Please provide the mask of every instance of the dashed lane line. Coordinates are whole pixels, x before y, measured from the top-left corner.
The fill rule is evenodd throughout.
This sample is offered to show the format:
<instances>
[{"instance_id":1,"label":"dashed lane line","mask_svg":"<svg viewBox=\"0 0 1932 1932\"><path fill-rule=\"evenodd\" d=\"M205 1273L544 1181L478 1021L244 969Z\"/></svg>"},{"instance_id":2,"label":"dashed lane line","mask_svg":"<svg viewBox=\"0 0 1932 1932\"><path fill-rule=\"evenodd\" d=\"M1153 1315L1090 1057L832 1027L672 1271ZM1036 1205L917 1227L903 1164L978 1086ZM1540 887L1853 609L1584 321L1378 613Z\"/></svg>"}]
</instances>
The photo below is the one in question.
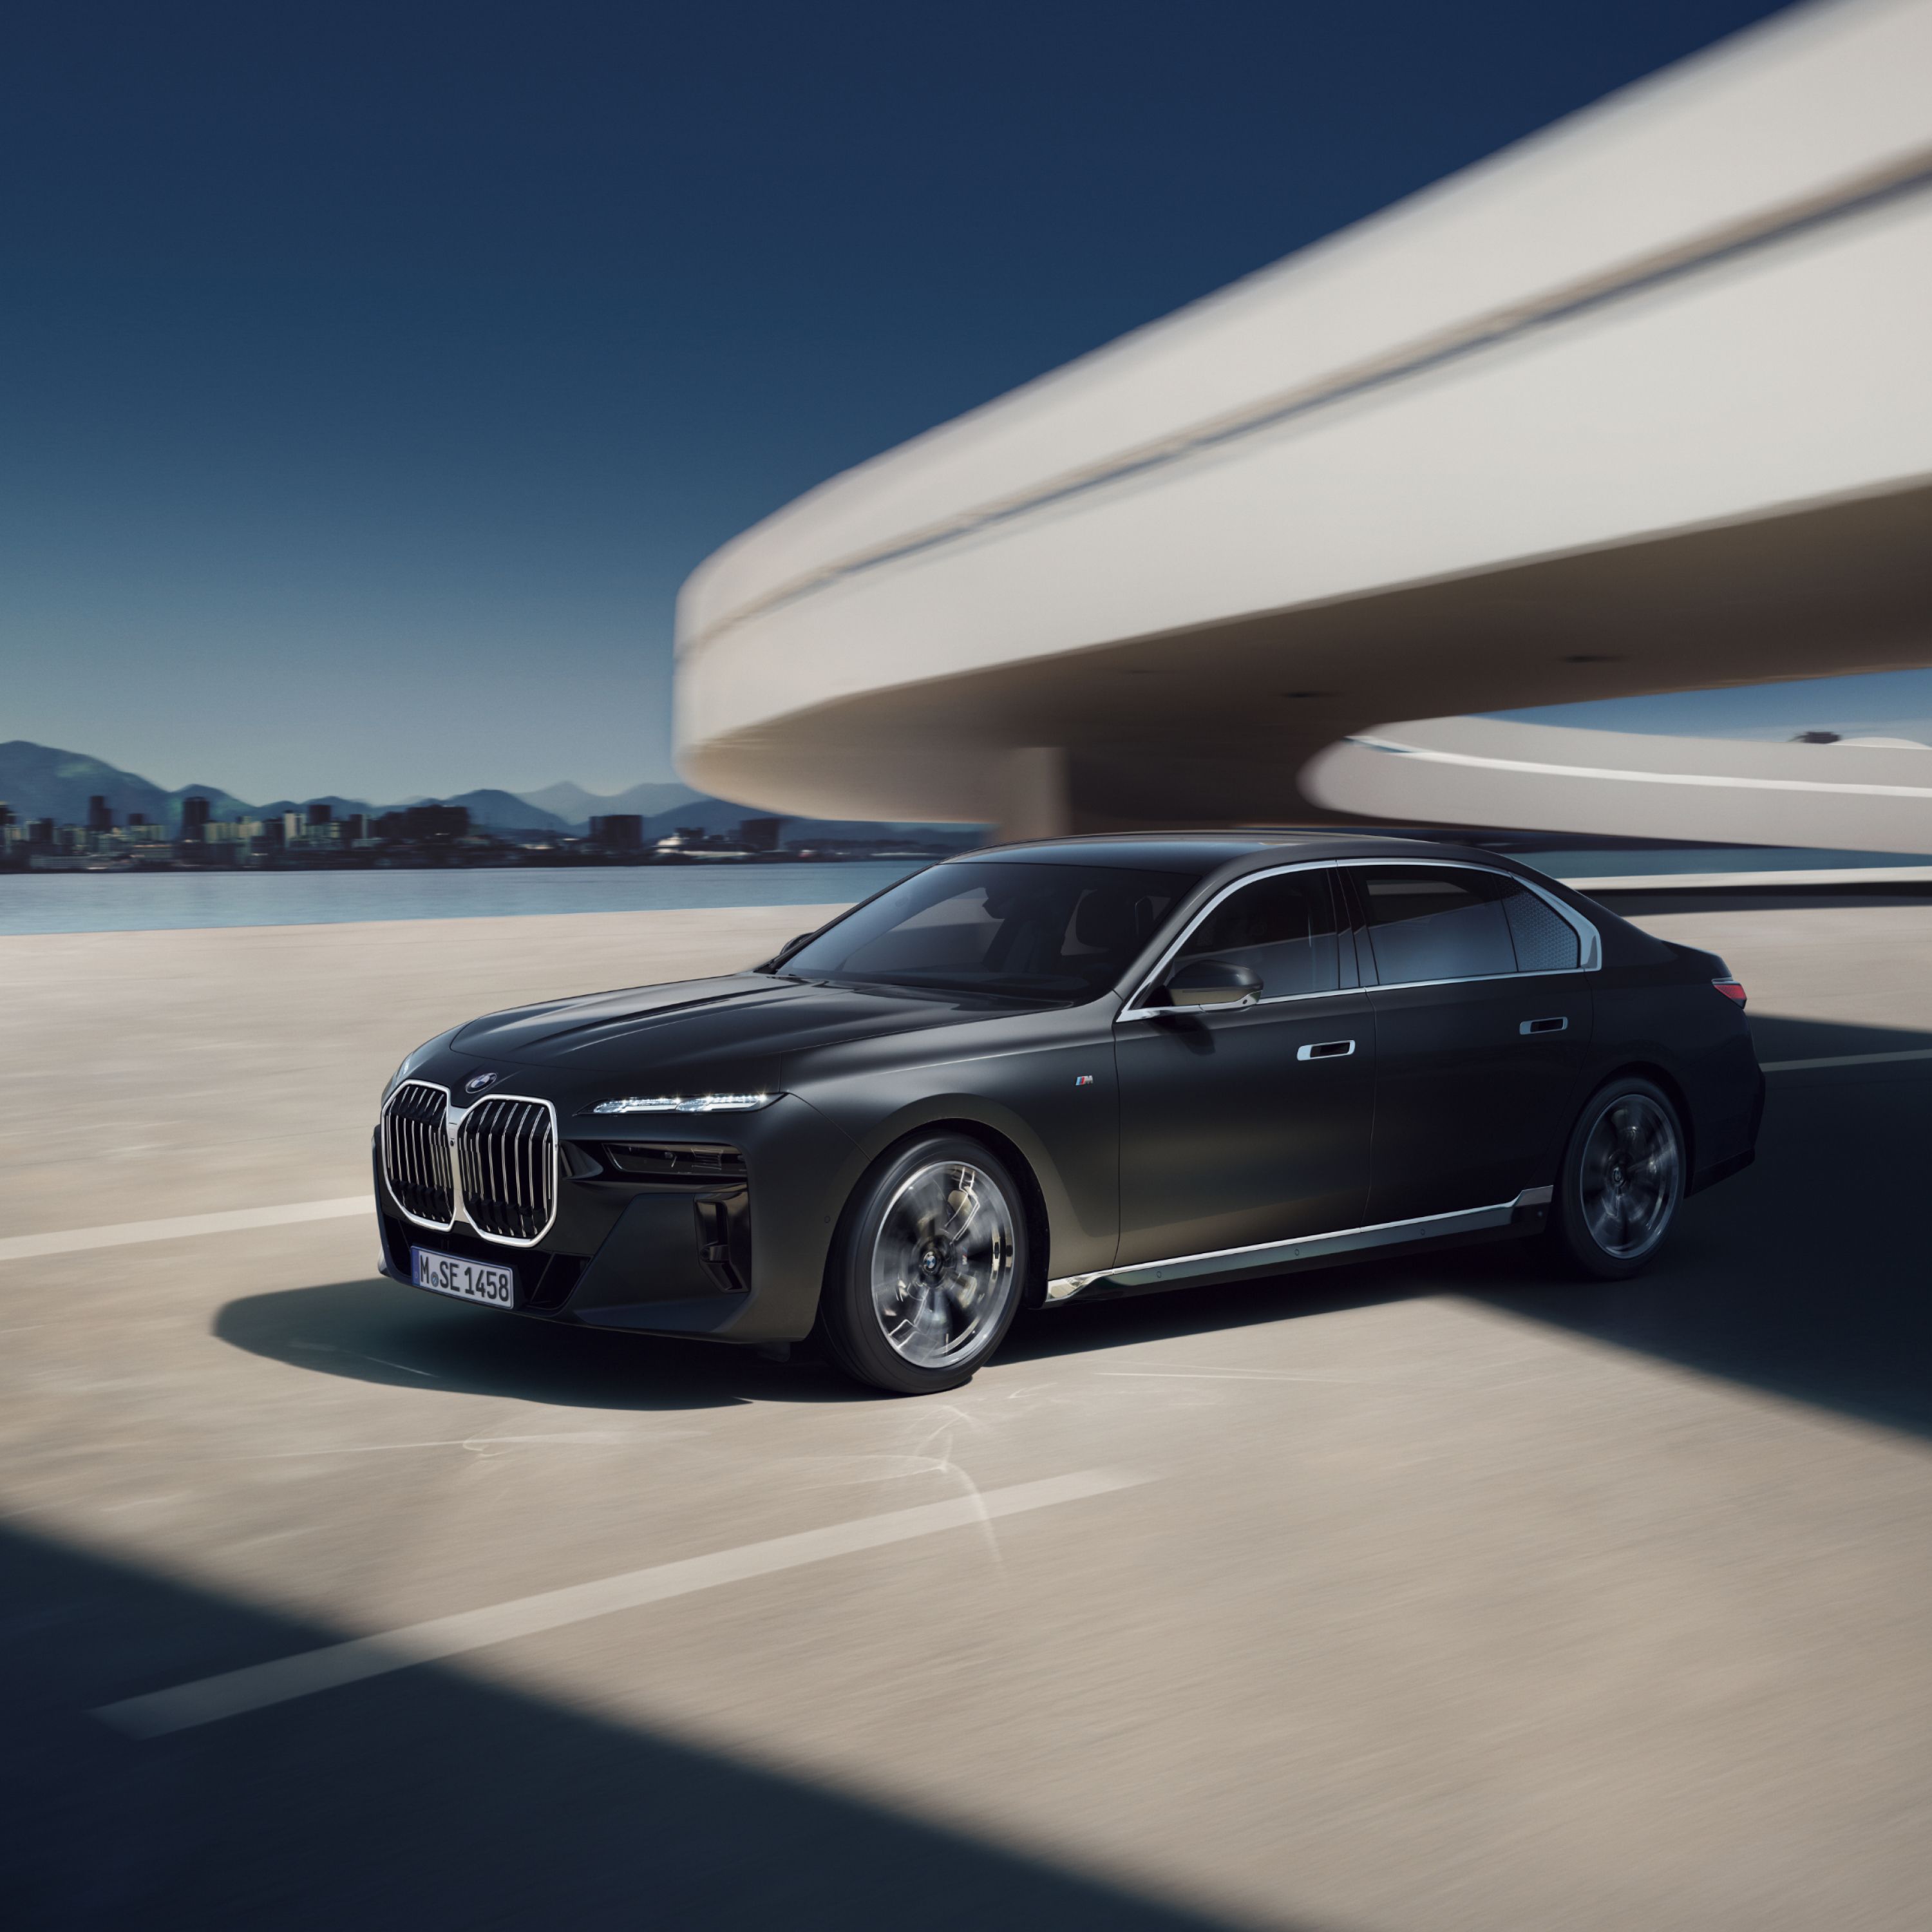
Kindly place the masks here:
<instances>
[{"instance_id":1,"label":"dashed lane line","mask_svg":"<svg viewBox=\"0 0 1932 1932\"><path fill-rule=\"evenodd\" d=\"M328 1689L623 1610L1003 1517L1099 1496L1150 1480L1133 1472L1097 1468L876 1515L664 1564L323 1647L107 1705L93 1714L112 1727L136 1738L156 1738L314 1694Z\"/></svg>"},{"instance_id":2,"label":"dashed lane line","mask_svg":"<svg viewBox=\"0 0 1932 1932\"><path fill-rule=\"evenodd\" d=\"M374 1214L372 1197L366 1192L349 1197L184 1216L0 1238L0 1262L177 1238L278 1226Z\"/></svg>"}]
</instances>

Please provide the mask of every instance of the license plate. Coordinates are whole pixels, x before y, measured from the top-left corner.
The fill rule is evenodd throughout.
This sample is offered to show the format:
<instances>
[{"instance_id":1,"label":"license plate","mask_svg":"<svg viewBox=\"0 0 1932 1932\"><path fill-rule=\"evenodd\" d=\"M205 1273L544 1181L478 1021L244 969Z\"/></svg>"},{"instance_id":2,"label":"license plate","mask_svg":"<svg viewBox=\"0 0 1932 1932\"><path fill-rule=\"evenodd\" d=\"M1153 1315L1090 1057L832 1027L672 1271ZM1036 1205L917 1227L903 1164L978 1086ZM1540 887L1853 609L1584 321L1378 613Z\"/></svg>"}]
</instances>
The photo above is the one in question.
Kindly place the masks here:
<instances>
[{"instance_id":1,"label":"license plate","mask_svg":"<svg viewBox=\"0 0 1932 1932\"><path fill-rule=\"evenodd\" d=\"M514 1271L507 1268L476 1262L467 1258L412 1246L412 1277L416 1286L450 1295L503 1308L513 1308L516 1301Z\"/></svg>"}]
</instances>

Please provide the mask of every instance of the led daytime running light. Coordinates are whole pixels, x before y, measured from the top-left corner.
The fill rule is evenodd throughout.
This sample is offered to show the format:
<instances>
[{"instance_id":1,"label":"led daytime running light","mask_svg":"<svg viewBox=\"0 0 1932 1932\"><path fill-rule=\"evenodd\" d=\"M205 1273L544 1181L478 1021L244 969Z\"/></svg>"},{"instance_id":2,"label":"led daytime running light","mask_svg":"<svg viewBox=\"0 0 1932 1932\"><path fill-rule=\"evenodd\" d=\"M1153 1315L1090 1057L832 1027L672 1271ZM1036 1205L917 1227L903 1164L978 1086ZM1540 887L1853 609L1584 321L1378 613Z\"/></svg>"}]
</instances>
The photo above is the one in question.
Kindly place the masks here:
<instances>
[{"instance_id":1,"label":"led daytime running light","mask_svg":"<svg viewBox=\"0 0 1932 1932\"><path fill-rule=\"evenodd\" d=\"M622 1114L636 1113L672 1113L697 1114L748 1112L764 1108L779 1096L771 1093L744 1094L725 1093L686 1097L674 1096L629 1097L604 1101L590 1110L596 1114Z\"/></svg>"}]
</instances>

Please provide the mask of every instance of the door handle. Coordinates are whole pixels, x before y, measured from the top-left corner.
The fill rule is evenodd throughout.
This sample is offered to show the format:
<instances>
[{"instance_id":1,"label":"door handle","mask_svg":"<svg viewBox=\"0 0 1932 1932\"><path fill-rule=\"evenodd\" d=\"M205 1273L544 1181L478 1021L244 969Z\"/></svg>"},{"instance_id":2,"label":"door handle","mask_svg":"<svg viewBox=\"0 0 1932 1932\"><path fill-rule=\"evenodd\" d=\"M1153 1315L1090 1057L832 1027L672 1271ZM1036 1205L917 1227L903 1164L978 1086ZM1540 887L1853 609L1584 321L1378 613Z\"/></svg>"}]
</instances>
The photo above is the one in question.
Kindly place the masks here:
<instances>
[{"instance_id":1,"label":"door handle","mask_svg":"<svg viewBox=\"0 0 1932 1932\"><path fill-rule=\"evenodd\" d=\"M1297 1058L1302 1061L1337 1058L1350 1056L1354 1052L1356 1043L1352 1039L1303 1045L1298 1049Z\"/></svg>"},{"instance_id":2,"label":"door handle","mask_svg":"<svg viewBox=\"0 0 1932 1932\"><path fill-rule=\"evenodd\" d=\"M1551 1016L1522 1022L1520 1026L1520 1034L1525 1036L1553 1034L1567 1030L1569 1019L1564 1016Z\"/></svg>"}]
</instances>

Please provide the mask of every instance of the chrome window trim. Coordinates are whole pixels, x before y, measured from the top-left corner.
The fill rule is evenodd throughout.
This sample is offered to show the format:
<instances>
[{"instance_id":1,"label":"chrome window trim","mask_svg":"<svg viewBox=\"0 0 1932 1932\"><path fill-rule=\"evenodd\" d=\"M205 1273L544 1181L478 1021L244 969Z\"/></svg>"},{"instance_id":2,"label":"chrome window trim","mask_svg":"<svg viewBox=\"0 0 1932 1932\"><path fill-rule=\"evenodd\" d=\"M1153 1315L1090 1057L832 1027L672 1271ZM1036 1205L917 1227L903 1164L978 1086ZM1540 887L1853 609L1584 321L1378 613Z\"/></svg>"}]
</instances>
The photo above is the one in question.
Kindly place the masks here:
<instances>
[{"instance_id":1,"label":"chrome window trim","mask_svg":"<svg viewBox=\"0 0 1932 1932\"><path fill-rule=\"evenodd\" d=\"M1360 984L1325 992L1273 996L1256 1001L1256 1006L1322 999L1388 988L1478 984L1601 970L1602 946L1600 932L1592 922L1536 882L1500 867L1459 859L1396 858L1384 855L1297 862L1244 874L1231 881L1202 908L1140 982L1115 1023L1172 1017L1177 1009L1138 1005L1199 926L1232 893L1262 879L1298 871L1358 869L1378 866L1431 866L1496 876L1528 890L1545 902L1579 935L1580 965L1431 981L1402 980ZM1358 980L1362 947L1357 946Z\"/></svg>"},{"instance_id":2,"label":"chrome window trim","mask_svg":"<svg viewBox=\"0 0 1932 1932\"><path fill-rule=\"evenodd\" d=\"M527 1249L538 1244L554 1228L560 1205L560 1119L554 1102L533 1094L488 1091L466 1107L459 1107L447 1085L411 1077L398 1082L383 1100L380 1114L382 1184L389 1203L410 1225L436 1232L451 1232L460 1221L476 1238L506 1247ZM464 1203L458 1136L468 1114L486 1101L502 1099L539 1106L547 1110L550 1122L550 1214L541 1230L532 1238L521 1238L490 1234L476 1226L468 1216ZM449 1154L452 1212L448 1221L435 1221L414 1215L400 1202L390 1180L390 1114L395 1098L410 1085L442 1094L444 1100L443 1130Z\"/></svg>"},{"instance_id":3,"label":"chrome window trim","mask_svg":"<svg viewBox=\"0 0 1932 1932\"><path fill-rule=\"evenodd\" d=\"M1554 1196L1552 1185L1523 1190L1508 1202L1477 1208L1103 1269L1049 1280L1045 1299L1051 1304L1069 1300L1098 1283L1126 1287L1160 1285L1163 1277L1172 1274L1177 1282L1208 1276L1231 1268L1265 1267L1274 1262L1356 1252L1414 1239L1506 1226L1522 1210L1547 1208Z\"/></svg>"}]
</instances>

